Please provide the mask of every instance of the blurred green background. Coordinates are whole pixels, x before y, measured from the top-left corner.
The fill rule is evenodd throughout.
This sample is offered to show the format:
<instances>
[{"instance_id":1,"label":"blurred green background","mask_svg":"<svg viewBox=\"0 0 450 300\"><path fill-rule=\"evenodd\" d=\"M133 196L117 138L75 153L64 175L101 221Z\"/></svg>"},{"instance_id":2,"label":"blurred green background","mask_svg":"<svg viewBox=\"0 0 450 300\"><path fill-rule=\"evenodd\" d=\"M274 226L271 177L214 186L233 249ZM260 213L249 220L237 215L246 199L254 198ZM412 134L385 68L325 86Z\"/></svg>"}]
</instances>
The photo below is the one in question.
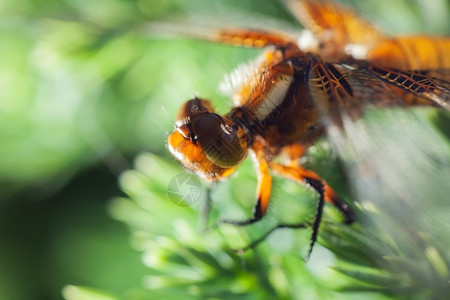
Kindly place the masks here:
<instances>
[{"instance_id":1,"label":"blurred green background","mask_svg":"<svg viewBox=\"0 0 450 300\"><path fill-rule=\"evenodd\" d=\"M226 111L232 102L217 89L225 74L256 56L260 50L235 48L182 38L166 38L142 28L152 22L185 20L202 24L219 20L224 24L238 20L251 26L259 22L267 26L266 18L276 19L280 26L300 27L278 1L224 0L211 1L199 0L100 0L96 1L18 0L0 2L0 299L93 299L222 299L238 296L242 299L295 299L348 299L348 295L331 290L324 282L337 286L353 281L329 270L336 260L325 248L317 247L311 262L305 266L301 260L309 239L308 232L277 231L278 241L271 236L268 245L239 257L227 251L231 246L240 247L259 236L270 223L248 231L226 226L203 240L197 230L198 206L180 209L166 199L167 183L182 170L166 151L165 138L172 129L174 116L180 104L194 94L211 99L221 112ZM408 33L422 31L438 34L450 34L450 0L386 0L358 1L346 1L388 33ZM255 179L250 163L246 161L238 176L214 189L217 198L240 198L231 208L219 201L212 217L220 215L242 216L251 211ZM314 194L293 184L279 180L275 199L301 195L310 200L294 209L305 217L314 210ZM340 175L326 170L340 170L335 157L328 163L329 150L326 145L310 154L309 162L325 172L329 181L339 182ZM427 111L426 121L440 128L449 128L448 116ZM377 284L370 293L352 294L359 299L384 299ZM292 210L293 197L288 204L279 203L275 211ZM336 212L328 210L330 224L340 221ZM320 241L332 249L334 242ZM444 279L448 271L437 268ZM276 212L270 221L277 221ZM448 154L446 147L440 154Z\"/></svg>"}]
</instances>

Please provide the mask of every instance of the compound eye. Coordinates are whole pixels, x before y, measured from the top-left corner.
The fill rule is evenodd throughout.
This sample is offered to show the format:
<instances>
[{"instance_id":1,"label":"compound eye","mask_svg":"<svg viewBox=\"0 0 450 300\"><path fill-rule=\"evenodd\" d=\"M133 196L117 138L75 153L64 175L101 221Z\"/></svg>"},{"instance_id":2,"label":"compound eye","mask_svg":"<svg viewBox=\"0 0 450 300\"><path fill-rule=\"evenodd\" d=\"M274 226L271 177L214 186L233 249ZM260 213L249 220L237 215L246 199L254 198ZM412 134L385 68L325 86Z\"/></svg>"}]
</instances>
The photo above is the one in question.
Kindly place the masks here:
<instances>
[{"instance_id":1,"label":"compound eye","mask_svg":"<svg viewBox=\"0 0 450 300\"><path fill-rule=\"evenodd\" d=\"M202 148L207 158L218 166L226 168L237 165L245 156L247 152L247 143L243 131L239 126L229 125L226 124L225 120L218 115L213 113L205 113L197 116L192 123L192 128L195 135L195 139Z\"/></svg>"},{"instance_id":2,"label":"compound eye","mask_svg":"<svg viewBox=\"0 0 450 300\"><path fill-rule=\"evenodd\" d=\"M213 108L211 104L208 100L198 99L200 98L195 98L185 102L179 109L177 114L175 123L176 127L180 127L184 125L190 124L194 118L195 118L200 114L209 113L214 112Z\"/></svg>"}]
</instances>

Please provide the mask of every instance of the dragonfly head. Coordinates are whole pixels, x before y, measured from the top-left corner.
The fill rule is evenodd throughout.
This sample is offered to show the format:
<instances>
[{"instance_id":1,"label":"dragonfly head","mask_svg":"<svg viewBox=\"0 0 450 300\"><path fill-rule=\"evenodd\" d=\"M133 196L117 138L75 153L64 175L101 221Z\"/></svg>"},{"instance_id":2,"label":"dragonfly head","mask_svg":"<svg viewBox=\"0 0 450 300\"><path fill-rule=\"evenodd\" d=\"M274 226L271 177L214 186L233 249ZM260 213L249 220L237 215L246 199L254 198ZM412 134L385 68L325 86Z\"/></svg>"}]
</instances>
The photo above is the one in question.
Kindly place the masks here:
<instances>
[{"instance_id":1,"label":"dragonfly head","mask_svg":"<svg viewBox=\"0 0 450 300\"><path fill-rule=\"evenodd\" d=\"M176 118L175 129L168 137L168 146L170 151L175 157L181 161L184 166L207 180L216 180L229 175L233 172L237 165L247 155L247 143L243 129L237 124L215 113L209 101L197 98L188 101L180 108Z\"/></svg>"}]
</instances>

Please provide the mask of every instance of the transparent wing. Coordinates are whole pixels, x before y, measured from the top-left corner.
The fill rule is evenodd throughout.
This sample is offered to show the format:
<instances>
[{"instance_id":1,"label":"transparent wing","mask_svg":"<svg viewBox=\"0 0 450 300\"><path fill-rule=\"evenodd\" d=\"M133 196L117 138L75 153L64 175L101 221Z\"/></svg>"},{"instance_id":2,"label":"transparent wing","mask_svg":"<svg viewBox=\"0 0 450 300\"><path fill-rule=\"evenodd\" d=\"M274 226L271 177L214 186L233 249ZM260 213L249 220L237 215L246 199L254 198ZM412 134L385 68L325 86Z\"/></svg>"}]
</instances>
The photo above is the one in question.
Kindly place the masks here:
<instances>
[{"instance_id":1,"label":"transparent wing","mask_svg":"<svg viewBox=\"0 0 450 300\"><path fill-rule=\"evenodd\" d=\"M352 261L357 257L371 257L369 266L387 270L398 269L399 273L418 283L424 278L436 278L428 285L437 286L446 282L447 268L450 262L450 255L447 249L450 239L446 233L450 223L450 142L426 115L431 112L407 108L401 101L407 92L414 96L448 103L449 82L445 80L448 72L444 70L432 71L395 71L391 70L382 72L365 65L326 64L313 60L308 82L310 93L327 123L329 138L343 165L349 182L351 197L357 209L357 229L349 230L339 240L340 245L346 250L339 254ZM369 246L362 249L354 248L355 239ZM450 113L443 111L446 117L450 119ZM330 230L328 238L332 239L333 234ZM378 109L387 105L390 109Z\"/></svg>"},{"instance_id":2,"label":"transparent wing","mask_svg":"<svg viewBox=\"0 0 450 300\"><path fill-rule=\"evenodd\" d=\"M369 256L378 270L402 270L398 273L411 278L412 282L421 282L422 278L435 278L437 281L429 282L430 286L438 286L446 282L445 271L450 262L450 255L447 249L450 239L446 232L449 230L450 218L449 196L450 192L450 141L442 135L439 129L435 127L425 112L400 108L382 109L368 109L363 117L354 122L344 120L341 135L331 134L330 138L345 169L345 173L351 187L352 199L359 209L356 221L361 225L359 234L347 237L342 240L356 238L360 243L372 246L362 249L346 249L355 256L355 252L365 256ZM448 111L445 116L450 119Z\"/></svg>"},{"instance_id":3,"label":"transparent wing","mask_svg":"<svg viewBox=\"0 0 450 300\"><path fill-rule=\"evenodd\" d=\"M242 15L237 12L230 12L220 16L202 15L192 15L188 17L184 16L165 21L155 22L151 22L140 28L142 33L155 37L185 37L242 47L251 47L258 48L265 47L270 45L283 46L287 44L296 44L298 30L289 25L281 20L272 19L265 16L253 16L249 14Z\"/></svg>"},{"instance_id":4,"label":"transparent wing","mask_svg":"<svg viewBox=\"0 0 450 300\"><path fill-rule=\"evenodd\" d=\"M371 64L367 64L367 69L379 78L395 87L397 87L417 97L421 97L431 102L430 104L434 103L450 111L450 83L446 81L447 77L444 70L436 71L402 71Z\"/></svg>"},{"instance_id":5,"label":"transparent wing","mask_svg":"<svg viewBox=\"0 0 450 300\"><path fill-rule=\"evenodd\" d=\"M323 63L313 58L308 78L308 89L320 113L325 124L341 127L344 117L354 121L359 118L367 106L374 106L381 107L403 105L399 98L386 82L378 78L365 69L350 65Z\"/></svg>"},{"instance_id":6,"label":"transparent wing","mask_svg":"<svg viewBox=\"0 0 450 300\"><path fill-rule=\"evenodd\" d=\"M311 0L284 0L286 5L301 24L311 31L319 40L320 47L316 52L324 59L331 57L336 58L340 58L352 52L360 52L362 57L373 45L386 38L384 34L368 21L359 16L350 8L345 6L339 5L333 1ZM356 49L360 50L354 51Z\"/></svg>"}]
</instances>

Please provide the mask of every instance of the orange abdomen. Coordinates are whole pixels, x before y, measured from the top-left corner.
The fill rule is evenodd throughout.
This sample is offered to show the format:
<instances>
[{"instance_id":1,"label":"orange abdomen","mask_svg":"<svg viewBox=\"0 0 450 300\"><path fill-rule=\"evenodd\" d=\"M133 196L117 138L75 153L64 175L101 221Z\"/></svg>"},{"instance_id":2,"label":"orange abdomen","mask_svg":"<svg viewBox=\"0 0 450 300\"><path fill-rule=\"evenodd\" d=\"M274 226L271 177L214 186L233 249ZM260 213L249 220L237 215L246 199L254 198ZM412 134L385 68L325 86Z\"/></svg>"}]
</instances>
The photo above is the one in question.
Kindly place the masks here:
<instances>
[{"instance_id":1,"label":"orange abdomen","mask_svg":"<svg viewBox=\"0 0 450 300\"><path fill-rule=\"evenodd\" d=\"M450 68L450 38L444 37L437 37L422 35L417 36L410 36L390 38L381 42L371 49L367 55L367 59L374 63L378 63L391 68L407 70L414 70L437 69Z\"/></svg>"}]
</instances>

